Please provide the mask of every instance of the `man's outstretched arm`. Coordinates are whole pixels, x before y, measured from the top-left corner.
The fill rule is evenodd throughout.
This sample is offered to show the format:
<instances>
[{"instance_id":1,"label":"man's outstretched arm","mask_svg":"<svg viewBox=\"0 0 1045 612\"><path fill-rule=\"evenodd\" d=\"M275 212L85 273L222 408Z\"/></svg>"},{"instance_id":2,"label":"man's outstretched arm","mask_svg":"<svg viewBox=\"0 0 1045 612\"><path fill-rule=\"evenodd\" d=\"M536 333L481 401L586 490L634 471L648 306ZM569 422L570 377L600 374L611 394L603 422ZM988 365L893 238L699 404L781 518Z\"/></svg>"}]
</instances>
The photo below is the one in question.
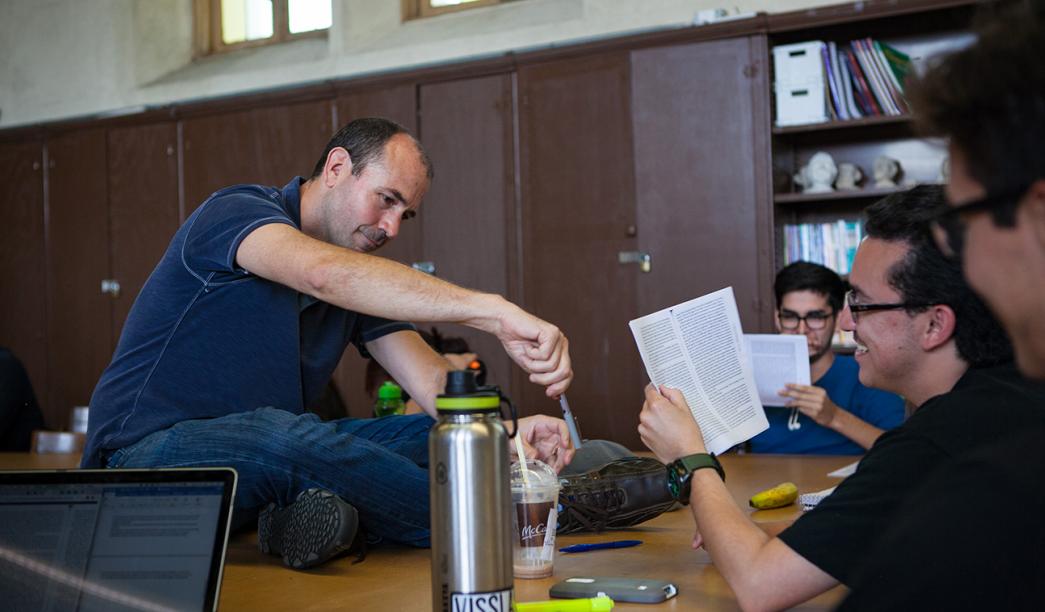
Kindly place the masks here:
<instances>
[{"instance_id":1,"label":"man's outstretched arm","mask_svg":"<svg viewBox=\"0 0 1045 612\"><path fill-rule=\"evenodd\" d=\"M236 258L238 265L256 275L290 287L323 301L358 312L398 320L460 323L496 335L513 360L529 373L531 382L545 386L548 396L557 396L566 390L573 376L566 337L553 325L530 314L499 296L469 290L417 271L388 259L364 254L311 238L293 227L283 224L268 224L257 228L244 238L237 251Z\"/></svg>"}]
</instances>

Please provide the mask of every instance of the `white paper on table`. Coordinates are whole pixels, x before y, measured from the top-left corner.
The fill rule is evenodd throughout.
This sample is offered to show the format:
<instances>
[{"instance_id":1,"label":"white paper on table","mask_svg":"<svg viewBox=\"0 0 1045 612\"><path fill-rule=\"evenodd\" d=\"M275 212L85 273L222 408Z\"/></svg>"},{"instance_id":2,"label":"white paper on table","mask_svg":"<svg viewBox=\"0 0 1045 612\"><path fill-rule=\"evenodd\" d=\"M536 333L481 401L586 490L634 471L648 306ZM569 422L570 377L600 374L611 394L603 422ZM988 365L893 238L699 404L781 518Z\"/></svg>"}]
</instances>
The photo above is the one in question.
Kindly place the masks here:
<instances>
[{"instance_id":1,"label":"white paper on table","mask_svg":"<svg viewBox=\"0 0 1045 612\"><path fill-rule=\"evenodd\" d=\"M651 382L658 386L664 385L681 390L704 437L705 445L710 452L719 454L767 429L768 422L759 399L744 346L743 335L732 287L726 288L634 320L629 323Z\"/></svg>"},{"instance_id":2,"label":"white paper on table","mask_svg":"<svg viewBox=\"0 0 1045 612\"><path fill-rule=\"evenodd\" d=\"M859 461L857 461L842 467L827 474L830 477L845 478L855 473L859 463Z\"/></svg>"},{"instance_id":3,"label":"white paper on table","mask_svg":"<svg viewBox=\"0 0 1045 612\"><path fill-rule=\"evenodd\" d=\"M744 340L760 401L765 406L784 406L792 399L777 394L778 391L784 389L786 384L791 383L807 385L811 384L807 341L805 335L789 334L744 334Z\"/></svg>"}]
</instances>

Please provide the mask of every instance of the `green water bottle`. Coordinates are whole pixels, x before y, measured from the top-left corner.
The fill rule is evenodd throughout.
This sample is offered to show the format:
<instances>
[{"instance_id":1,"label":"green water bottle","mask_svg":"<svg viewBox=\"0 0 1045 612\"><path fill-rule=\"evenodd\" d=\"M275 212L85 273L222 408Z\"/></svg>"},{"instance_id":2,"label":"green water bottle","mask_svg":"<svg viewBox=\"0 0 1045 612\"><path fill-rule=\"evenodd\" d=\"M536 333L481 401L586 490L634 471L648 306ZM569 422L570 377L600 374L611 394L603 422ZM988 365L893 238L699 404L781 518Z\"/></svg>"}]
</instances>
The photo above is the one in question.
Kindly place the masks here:
<instances>
[{"instance_id":1,"label":"green water bottle","mask_svg":"<svg viewBox=\"0 0 1045 612\"><path fill-rule=\"evenodd\" d=\"M400 415L405 413L405 405L402 399L402 388L394 382L390 380L384 382L378 390L378 396L374 406L374 410L375 416L380 417L392 415Z\"/></svg>"}]
</instances>

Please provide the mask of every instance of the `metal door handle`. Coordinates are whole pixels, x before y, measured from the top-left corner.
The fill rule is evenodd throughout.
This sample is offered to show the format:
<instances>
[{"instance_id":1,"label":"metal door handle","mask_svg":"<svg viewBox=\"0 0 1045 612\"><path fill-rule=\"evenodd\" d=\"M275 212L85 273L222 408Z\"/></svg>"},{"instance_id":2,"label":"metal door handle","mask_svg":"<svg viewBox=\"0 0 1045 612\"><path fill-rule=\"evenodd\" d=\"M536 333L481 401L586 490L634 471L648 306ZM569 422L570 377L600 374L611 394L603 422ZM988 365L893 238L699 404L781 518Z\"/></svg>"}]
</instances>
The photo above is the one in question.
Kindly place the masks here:
<instances>
[{"instance_id":1,"label":"metal door handle","mask_svg":"<svg viewBox=\"0 0 1045 612\"><path fill-rule=\"evenodd\" d=\"M412 268L427 274L435 276L436 274L436 266L434 262L430 261L422 261L418 262L411 263Z\"/></svg>"},{"instance_id":2,"label":"metal door handle","mask_svg":"<svg viewBox=\"0 0 1045 612\"><path fill-rule=\"evenodd\" d=\"M104 294L108 294L114 298L120 297L120 282L114 279L103 279L101 282L101 292Z\"/></svg>"},{"instance_id":3,"label":"metal door handle","mask_svg":"<svg viewBox=\"0 0 1045 612\"><path fill-rule=\"evenodd\" d=\"M638 263L641 272L648 273L651 271L652 265L651 255L645 252L633 251L622 251L618 253L618 260L620 264Z\"/></svg>"}]
</instances>

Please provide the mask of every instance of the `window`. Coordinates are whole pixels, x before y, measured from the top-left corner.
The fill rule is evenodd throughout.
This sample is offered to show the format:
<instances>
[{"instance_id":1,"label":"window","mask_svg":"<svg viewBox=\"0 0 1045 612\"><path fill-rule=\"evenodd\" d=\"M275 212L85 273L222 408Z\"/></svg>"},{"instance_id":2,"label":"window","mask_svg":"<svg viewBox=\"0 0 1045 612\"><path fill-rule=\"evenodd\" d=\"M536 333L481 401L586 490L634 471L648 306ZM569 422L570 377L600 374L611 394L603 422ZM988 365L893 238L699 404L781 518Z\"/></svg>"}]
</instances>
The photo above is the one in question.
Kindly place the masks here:
<instances>
[{"instance_id":1,"label":"window","mask_svg":"<svg viewBox=\"0 0 1045 612\"><path fill-rule=\"evenodd\" d=\"M404 8L404 19L411 19L432 16L465 9L502 3L510 0L403 0Z\"/></svg>"},{"instance_id":2,"label":"window","mask_svg":"<svg viewBox=\"0 0 1045 612\"><path fill-rule=\"evenodd\" d=\"M332 23L332 11L331 0L196 0L197 57L241 48L272 44L300 38L325 35Z\"/></svg>"}]
</instances>

